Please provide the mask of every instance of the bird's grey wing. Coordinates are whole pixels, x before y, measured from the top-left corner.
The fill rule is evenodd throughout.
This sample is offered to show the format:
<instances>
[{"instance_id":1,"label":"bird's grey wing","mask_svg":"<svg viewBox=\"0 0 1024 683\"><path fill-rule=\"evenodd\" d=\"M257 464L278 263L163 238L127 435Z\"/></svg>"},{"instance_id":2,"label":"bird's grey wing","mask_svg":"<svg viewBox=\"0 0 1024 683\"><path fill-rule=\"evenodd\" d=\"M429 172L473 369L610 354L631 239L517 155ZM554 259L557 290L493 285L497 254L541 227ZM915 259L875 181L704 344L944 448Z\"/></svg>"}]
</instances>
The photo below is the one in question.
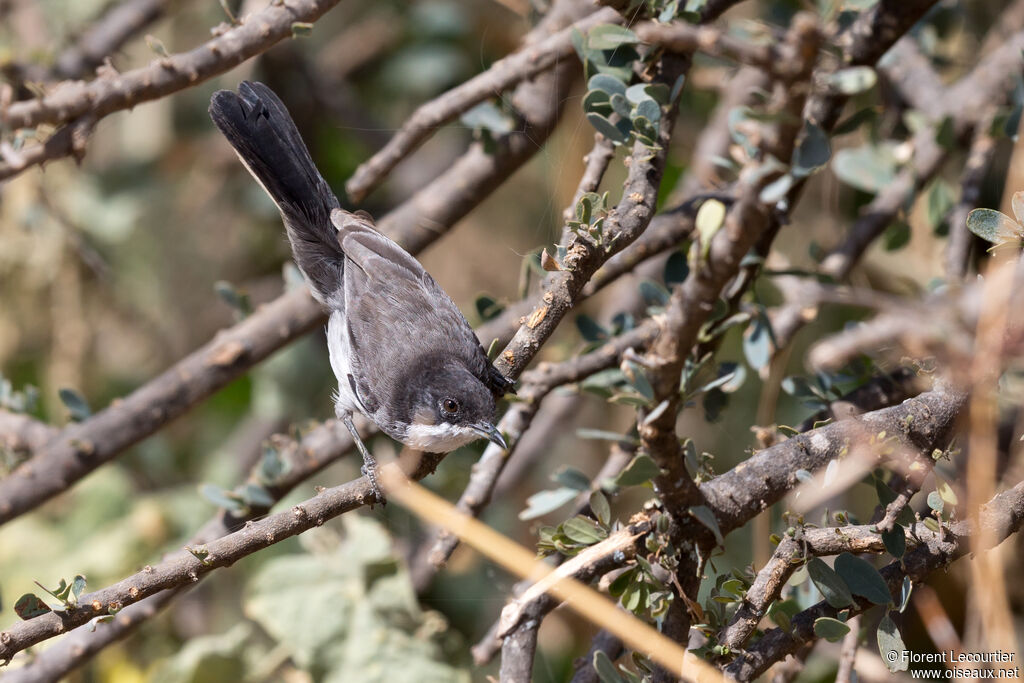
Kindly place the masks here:
<instances>
[{"instance_id":1,"label":"bird's grey wing","mask_svg":"<svg viewBox=\"0 0 1024 683\"><path fill-rule=\"evenodd\" d=\"M404 372L413 367L416 357L431 354L453 354L464 359L478 376L486 378L488 362L475 334L455 304L415 258L360 217L338 210L332 213L332 220L339 231L338 238L348 263L344 275L346 317L351 343L360 364L354 370L354 382L364 403L373 399L367 397L371 380L378 393L401 394Z\"/></svg>"}]
</instances>

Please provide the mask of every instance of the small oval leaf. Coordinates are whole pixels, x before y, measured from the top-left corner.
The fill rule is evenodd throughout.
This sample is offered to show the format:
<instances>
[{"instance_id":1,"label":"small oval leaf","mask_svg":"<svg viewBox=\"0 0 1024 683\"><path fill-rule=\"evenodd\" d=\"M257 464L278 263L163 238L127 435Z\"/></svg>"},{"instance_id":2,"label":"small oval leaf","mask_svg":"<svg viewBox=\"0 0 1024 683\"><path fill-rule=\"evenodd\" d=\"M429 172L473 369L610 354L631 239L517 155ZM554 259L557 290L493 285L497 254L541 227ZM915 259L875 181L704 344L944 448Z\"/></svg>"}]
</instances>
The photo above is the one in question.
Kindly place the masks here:
<instances>
[{"instance_id":1,"label":"small oval leaf","mask_svg":"<svg viewBox=\"0 0 1024 683\"><path fill-rule=\"evenodd\" d=\"M839 609L853 604L853 598L848 587L841 577L820 558L814 557L806 565L809 577L831 607Z\"/></svg>"},{"instance_id":2,"label":"small oval leaf","mask_svg":"<svg viewBox=\"0 0 1024 683\"><path fill-rule=\"evenodd\" d=\"M14 606L15 613L23 620L28 620L42 615L52 611L39 597L32 593L28 593L21 596L16 602Z\"/></svg>"},{"instance_id":3,"label":"small oval leaf","mask_svg":"<svg viewBox=\"0 0 1024 683\"><path fill-rule=\"evenodd\" d=\"M816 635L825 639L831 642L838 642L850 631L850 627L846 624L836 619L828 617L820 617L814 621L814 631Z\"/></svg>"},{"instance_id":4,"label":"small oval leaf","mask_svg":"<svg viewBox=\"0 0 1024 683\"><path fill-rule=\"evenodd\" d=\"M837 557L834 564L835 571L845 582L852 594L861 596L876 604L887 604L891 602L892 598L887 585L877 570L865 560L845 552Z\"/></svg>"},{"instance_id":5,"label":"small oval leaf","mask_svg":"<svg viewBox=\"0 0 1024 683\"><path fill-rule=\"evenodd\" d=\"M1001 212L990 209L981 208L972 210L967 216L967 227L970 232L985 240L997 245L1020 240L1024 234L1024 229L1015 221Z\"/></svg>"}]
</instances>

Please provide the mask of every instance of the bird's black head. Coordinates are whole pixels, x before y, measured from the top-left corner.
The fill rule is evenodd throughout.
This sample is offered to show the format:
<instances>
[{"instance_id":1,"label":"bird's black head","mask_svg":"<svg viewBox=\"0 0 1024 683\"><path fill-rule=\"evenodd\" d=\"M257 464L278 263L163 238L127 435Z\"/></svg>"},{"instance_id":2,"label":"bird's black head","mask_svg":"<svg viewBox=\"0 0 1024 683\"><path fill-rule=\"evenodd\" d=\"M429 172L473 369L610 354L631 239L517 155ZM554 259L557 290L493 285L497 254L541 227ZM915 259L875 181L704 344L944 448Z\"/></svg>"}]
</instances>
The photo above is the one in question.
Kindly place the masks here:
<instances>
[{"instance_id":1,"label":"bird's black head","mask_svg":"<svg viewBox=\"0 0 1024 683\"><path fill-rule=\"evenodd\" d=\"M448 452L480 438L485 438L504 448L508 447L495 426L496 402L493 390L464 364L456 360L434 359L411 374L406 385L406 407L409 413L409 425L402 441L407 445L427 452Z\"/></svg>"}]
</instances>

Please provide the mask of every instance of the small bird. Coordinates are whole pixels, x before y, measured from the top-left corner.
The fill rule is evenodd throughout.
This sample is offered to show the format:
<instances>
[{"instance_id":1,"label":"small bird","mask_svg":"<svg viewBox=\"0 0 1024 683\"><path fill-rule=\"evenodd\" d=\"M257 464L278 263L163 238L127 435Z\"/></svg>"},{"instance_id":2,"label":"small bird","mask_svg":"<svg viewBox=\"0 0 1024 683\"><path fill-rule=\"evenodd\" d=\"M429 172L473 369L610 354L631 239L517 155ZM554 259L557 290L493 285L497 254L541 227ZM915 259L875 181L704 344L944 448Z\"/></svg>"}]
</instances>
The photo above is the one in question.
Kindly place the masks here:
<instances>
[{"instance_id":1,"label":"small bird","mask_svg":"<svg viewBox=\"0 0 1024 683\"><path fill-rule=\"evenodd\" d=\"M295 260L316 299L329 310L327 335L330 363L339 383L334 401L336 414L349 430L364 461L363 469L379 502L385 502L376 473L376 463L358 435L351 416L358 411L370 419L387 435L415 449L437 453L448 452L482 437L507 450L506 442L495 425L496 400L512 390L513 383L492 366L476 335L456 305L415 258L375 228L368 213L344 211L316 167L292 119L276 93L262 83L241 82L238 93L224 89L213 94L209 111L213 121L230 143L242 162L280 209Z\"/></svg>"}]
</instances>

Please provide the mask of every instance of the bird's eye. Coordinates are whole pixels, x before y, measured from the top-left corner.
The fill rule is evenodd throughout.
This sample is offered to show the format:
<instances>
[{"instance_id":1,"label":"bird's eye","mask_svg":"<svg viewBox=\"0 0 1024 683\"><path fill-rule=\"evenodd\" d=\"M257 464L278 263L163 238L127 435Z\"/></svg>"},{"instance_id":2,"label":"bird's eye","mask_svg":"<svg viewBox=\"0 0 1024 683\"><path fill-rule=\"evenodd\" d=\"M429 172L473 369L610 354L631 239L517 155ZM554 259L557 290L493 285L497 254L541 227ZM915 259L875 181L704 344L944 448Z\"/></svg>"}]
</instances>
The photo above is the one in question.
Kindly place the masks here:
<instances>
[{"instance_id":1,"label":"bird's eye","mask_svg":"<svg viewBox=\"0 0 1024 683\"><path fill-rule=\"evenodd\" d=\"M447 398L441 401L441 407L443 412L447 415L452 416L458 413L460 406L458 401L452 398Z\"/></svg>"}]
</instances>

